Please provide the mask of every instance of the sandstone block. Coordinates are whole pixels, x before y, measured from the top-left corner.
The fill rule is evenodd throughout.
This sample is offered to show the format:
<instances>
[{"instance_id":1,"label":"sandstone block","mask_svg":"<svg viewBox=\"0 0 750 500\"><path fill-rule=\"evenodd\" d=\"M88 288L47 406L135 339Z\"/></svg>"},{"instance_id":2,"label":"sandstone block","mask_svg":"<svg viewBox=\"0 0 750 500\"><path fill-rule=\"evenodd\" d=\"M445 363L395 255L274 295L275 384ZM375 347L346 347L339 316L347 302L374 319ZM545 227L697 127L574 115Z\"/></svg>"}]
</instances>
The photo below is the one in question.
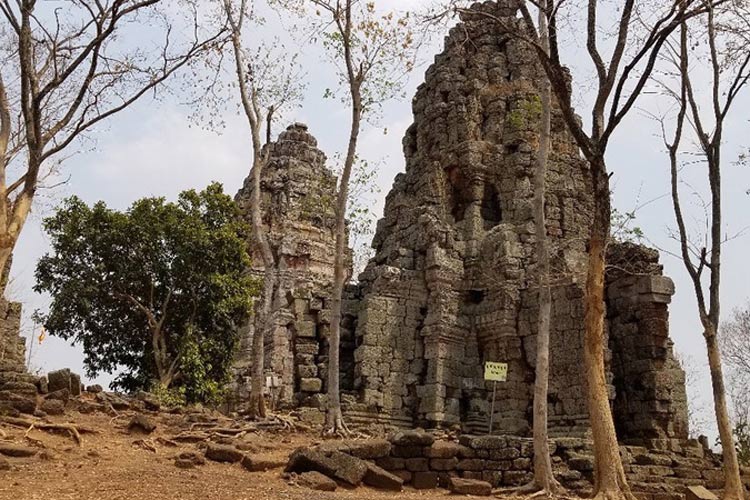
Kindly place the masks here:
<instances>
[{"instance_id":1,"label":"sandstone block","mask_svg":"<svg viewBox=\"0 0 750 500\"><path fill-rule=\"evenodd\" d=\"M713 493L702 486L690 486L686 488L685 495L686 500L718 500L718 497Z\"/></svg>"},{"instance_id":2,"label":"sandstone block","mask_svg":"<svg viewBox=\"0 0 750 500\"><path fill-rule=\"evenodd\" d=\"M208 443L205 453L206 458L213 461L223 463L240 463L244 457L244 454L234 446L212 443Z\"/></svg>"},{"instance_id":3,"label":"sandstone block","mask_svg":"<svg viewBox=\"0 0 750 500\"><path fill-rule=\"evenodd\" d=\"M318 378L305 378L300 380L300 390L303 392L320 392L322 389L322 380Z\"/></svg>"},{"instance_id":4,"label":"sandstone block","mask_svg":"<svg viewBox=\"0 0 750 500\"><path fill-rule=\"evenodd\" d=\"M379 489L391 491L401 491L403 487L404 482L402 478L390 473L374 464L368 462L367 467L367 471L363 480L364 484Z\"/></svg>"},{"instance_id":5,"label":"sandstone block","mask_svg":"<svg viewBox=\"0 0 750 500\"><path fill-rule=\"evenodd\" d=\"M70 387L71 395L75 397L81 395L81 387L82 387L80 375L74 373L70 373Z\"/></svg>"},{"instance_id":6,"label":"sandstone block","mask_svg":"<svg viewBox=\"0 0 750 500\"><path fill-rule=\"evenodd\" d=\"M157 425L152 419L147 416L143 414L138 414L133 417L128 425L128 430L131 432L142 432L148 434L152 433L156 429Z\"/></svg>"},{"instance_id":7,"label":"sandstone block","mask_svg":"<svg viewBox=\"0 0 750 500\"><path fill-rule=\"evenodd\" d=\"M430 466L428 458L423 458L407 458L405 461L405 467L408 471L413 472L425 472L430 470Z\"/></svg>"},{"instance_id":8,"label":"sandstone block","mask_svg":"<svg viewBox=\"0 0 750 500\"><path fill-rule=\"evenodd\" d=\"M392 444L403 447L416 446L421 447L430 446L435 442L435 438L430 434L422 430L412 430L400 431L391 436L390 440Z\"/></svg>"},{"instance_id":9,"label":"sandstone block","mask_svg":"<svg viewBox=\"0 0 750 500\"><path fill-rule=\"evenodd\" d=\"M38 449L16 444L0 441L0 455L11 457L18 458L30 457L36 455L38 451Z\"/></svg>"},{"instance_id":10,"label":"sandstone block","mask_svg":"<svg viewBox=\"0 0 750 500\"><path fill-rule=\"evenodd\" d=\"M300 474L297 479L297 483L301 486L314 490L331 492L337 490L337 483L322 473L315 471L311 471Z\"/></svg>"},{"instance_id":11,"label":"sandstone block","mask_svg":"<svg viewBox=\"0 0 750 500\"><path fill-rule=\"evenodd\" d=\"M464 447L457 443L445 441L435 441L430 447L425 449L425 456L431 458L454 458L459 456Z\"/></svg>"},{"instance_id":12,"label":"sandstone block","mask_svg":"<svg viewBox=\"0 0 750 500\"><path fill-rule=\"evenodd\" d=\"M418 472L414 473L412 480L412 486L416 489L420 490L429 489L433 489L437 488L438 484L438 473L431 471L429 472Z\"/></svg>"},{"instance_id":13,"label":"sandstone block","mask_svg":"<svg viewBox=\"0 0 750 500\"><path fill-rule=\"evenodd\" d=\"M243 457L240 464L247 470L251 472L264 472L269 470L280 469L286 465L286 461L279 460L274 458L260 455L250 455L248 454Z\"/></svg>"},{"instance_id":14,"label":"sandstone block","mask_svg":"<svg viewBox=\"0 0 750 500\"><path fill-rule=\"evenodd\" d=\"M47 399L42 402L40 409L44 412L49 415L63 415L65 411L65 405L62 401L54 399Z\"/></svg>"},{"instance_id":15,"label":"sandstone block","mask_svg":"<svg viewBox=\"0 0 750 500\"><path fill-rule=\"evenodd\" d=\"M458 458L454 457L452 458L435 458L430 460L430 469L437 471L450 471L455 470L459 462Z\"/></svg>"},{"instance_id":16,"label":"sandstone block","mask_svg":"<svg viewBox=\"0 0 750 500\"><path fill-rule=\"evenodd\" d=\"M63 369L55 371L49 373L47 377L48 379L48 387L50 392L54 392L59 390L66 389L70 394L71 388L71 373L69 369Z\"/></svg>"},{"instance_id":17,"label":"sandstone block","mask_svg":"<svg viewBox=\"0 0 750 500\"><path fill-rule=\"evenodd\" d=\"M485 481L454 477L449 479L448 485L450 490L453 494L481 496L490 496L492 492L492 485Z\"/></svg>"}]
</instances>

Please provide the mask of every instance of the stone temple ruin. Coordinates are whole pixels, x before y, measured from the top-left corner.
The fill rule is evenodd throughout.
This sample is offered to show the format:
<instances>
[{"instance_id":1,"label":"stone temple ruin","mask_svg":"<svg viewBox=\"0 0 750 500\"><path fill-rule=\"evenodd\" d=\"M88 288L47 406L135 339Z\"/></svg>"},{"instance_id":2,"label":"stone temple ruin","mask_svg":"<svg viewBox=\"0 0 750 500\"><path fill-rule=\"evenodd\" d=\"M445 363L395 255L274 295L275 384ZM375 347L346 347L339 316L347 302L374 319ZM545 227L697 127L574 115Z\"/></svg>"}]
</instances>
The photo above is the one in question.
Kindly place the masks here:
<instances>
[{"instance_id":1,"label":"stone temple ruin","mask_svg":"<svg viewBox=\"0 0 750 500\"><path fill-rule=\"evenodd\" d=\"M413 101L414 122L403 141L407 171L396 176L373 242L375 254L355 285L348 286L342 329L341 373L346 413L352 422L433 428L460 425L465 432L487 432L490 410L491 385L483 380L483 362L497 361L509 363L508 382L499 385L494 418L496 432L525 437L531 430L537 306L532 184L534 153L538 139L538 83L544 76L531 51L481 15L465 15L461 26L452 29ZM304 125L291 125L271 147L271 164L263 177L263 205L284 278L275 330L266 335L266 369L276 380L279 404L313 414L324 402L328 322L327 305L332 275L333 213L327 200L333 196L336 180L324 166L325 158ZM616 427L623 442L665 449L688 436L684 374L674 357L668 331L668 305L674 290L670 278L663 276L656 251L630 244L611 244L607 285L609 355L608 366ZM553 311L551 339L550 430L556 436L584 436L588 428L581 351L585 252L593 196L586 165L558 110L553 115L546 212L553 267ZM475 6L514 21L516 9L503 2L489 2ZM236 198L242 203L249 198L249 179ZM245 369L249 355L238 361ZM251 341L245 336L245 354Z\"/></svg>"},{"instance_id":2,"label":"stone temple ruin","mask_svg":"<svg viewBox=\"0 0 750 500\"><path fill-rule=\"evenodd\" d=\"M261 183L264 222L269 229L269 237L278 265L280 287L275 293L277 303L273 311L274 330L266 334L265 345L266 368L272 376L271 392L274 405L288 408L303 405L321 406L314 401L325 391L327 346L320 341L326 337L330 322L330 311L327 305L333 279L334 238L335 216L333 200L337 178L325 167L326 155L317 148L317 142L304 124L293 124L276 141L268 145L269 163L263 172ZM236 375L235 394L238 401L246 399L249 393L249 368L251 364L253 325L248 325L243 333L235 371ZM235 198L249 220L252 180L249 176ZM263 269L261 256L252 249L253 273L262 278ZM352 353L354 346L350 339L343 339L342 348ZM342 363L342 369L352 372L352 364Z\"/></svg>"},{"instance_id":3,"label":"stone temple ruin","mask_svg":"<svg viewBox=\"0 0 750 500\"><path fill-rule=\"evenodd\" d=\"M375 254L357 280L345 289L340 372L345 421L373 429L420 427L437 432L399 431L388 440L365 441L343 453L370 460L415 488L432 488L450 478L482 479L494 486L524 485L532 476L531 428L536 344L537 288L532 179L539 116L538 89L544 75L531 51L485 16L468 12L450 32L413 101L414 122L404 136L405 173L397 174L372 244ZM688 435L685 375L674 357L668 326L668 306L675 289L671 280L663 275L657 251L633 244L613 242L609 247L606 298L607 369L614 418L626 473L640 499L679 500L686 486L723 487L719 457ZM333 271L336 177L326 166L326 157L304 124L292 124L267 149L270 161L261 179L263 220L269 231L280 280L274 299L273 328L265 333L265 371L273 407L290 410L305 423L322 423L324 416ZM583 304L586 245L592 210L592 188L586 165L558 110L553 110L546 211L553 272L549 424L555 474L566 487L578 492L590 489L593 467L582 362ZM37 409L36 378L24 372L24 343L18 336L20 306L0 300L0 406L31 414ZM234 369L234 410L248 400L253 324L244 327ZM499 384L494 412L494 436L486 436L491 413L492 384L483 380L483 364L489 361L508 363L508 381ZM471 7L505 19L508 26L518 22L513 0L479 3ZM39 393L53 391L53 380L64 378L63 390L76 394L81 382L74 374L58 372ZM249 177L235 197L248 218L252 183ZM254 275L263 276L262 261L252 247ZM461 432L458 442L435 439ZM19 389L30 391L31 399L18 396Z\"/></svg>"}]
</instances>

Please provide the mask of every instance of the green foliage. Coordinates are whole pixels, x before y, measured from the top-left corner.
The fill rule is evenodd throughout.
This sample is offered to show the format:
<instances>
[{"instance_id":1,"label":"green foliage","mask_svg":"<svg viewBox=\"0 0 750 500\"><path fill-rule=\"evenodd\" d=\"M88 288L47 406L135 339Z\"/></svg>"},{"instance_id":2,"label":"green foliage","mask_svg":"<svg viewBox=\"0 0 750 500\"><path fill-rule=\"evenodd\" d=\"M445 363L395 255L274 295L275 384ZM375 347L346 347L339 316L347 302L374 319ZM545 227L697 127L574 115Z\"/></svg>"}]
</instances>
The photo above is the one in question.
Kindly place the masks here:
<instances>
[{"instance_id":1,"label":"green foliage","mask_svg":"<svg viewBox=\"0 0 750 500\"><path fill-rule=\"evenodd\" d=\"M635 211L629 212L621 212L613 207L611 215L611 228L612 236L616 241L625 242L642 243L645 236L641 228L632 224L636 218Z\"/></svg>"},{"instance_id":2,"label":"green foliage","mask_svg":"<svg viewBox=\"0 0 750 500\"><path fill-rule=\"evenodd\" d=\"M137 201L125 212L114 211L100 201L90 207L76 197L66 200L53 216L44 220L44 227L50 237L53 252L42 257L37 266L35 291L52 295L52 304L47 314L36 314L50 333L83 346L86 368L90 376L122 370L114 385L125 390L153 389L156 380L168 388L172 384L187 402L215 400L220 394L220 385L225 379L237 339L237 325L246 320L258 288L256 282L245 273L249 262L246 244L249 228L241 221L237 207L217 182L200 192L185 190L173 204L162 198L145 198ZM162 366L175 367L167 378L159 367L159 359L163 359ZM163 342L161 346L154 341L157 330Z\"/></svg>"},{"instance_id":3,"label":"green foliage","mask_svg":"<svg viewBox=\"0 0 750 500\"><path fill-rule=\"evenodd\" d=\"M163 407L170 408L185 406L187 403L187 399L185 395L185 386L168 388L159 383L154 383L150 388L149 392Z\"/></svg>"},{"instance_id":4,"label":"green foliage","mask_svg":"<svg viewBox=\"0 0 750 500\"><path fill-rule=\"evenodd\" d=\"M743 466L750 466L750 426L747 421L743 419L734 426L733 432L739 463Z\"/></svg>"}]
</instances>

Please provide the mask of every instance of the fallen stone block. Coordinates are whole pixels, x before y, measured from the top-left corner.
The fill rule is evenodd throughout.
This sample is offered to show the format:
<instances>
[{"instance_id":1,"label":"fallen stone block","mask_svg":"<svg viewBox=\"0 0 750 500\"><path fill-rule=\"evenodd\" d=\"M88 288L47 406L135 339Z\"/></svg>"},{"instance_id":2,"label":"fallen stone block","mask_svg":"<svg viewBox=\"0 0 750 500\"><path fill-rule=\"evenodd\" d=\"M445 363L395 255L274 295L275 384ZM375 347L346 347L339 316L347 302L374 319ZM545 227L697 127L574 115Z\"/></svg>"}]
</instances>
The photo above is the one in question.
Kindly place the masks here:
<instances>
[{"instance_id":1,"label":"fallen stone block","mask_svg":"<svg viewBox=\"0 0 750 500\"><path fill-rule=\"evenodd\" d=\"M251 472L265 472L265 471L283 468L286 464L286 462L268 457L253 455L245 455L240 464L247 470Z\"/></svg>"},{"instance_id":2,"label":"fallen stone block","mask_svg":"<svg viewBox=\"0 0 750 500\"><path fill-rule=\"evenodd\" d=\"M322 473L315 471L311 471L300 474L297 479L297 485L318 491L327 491L329 492L337 490L337 483Z\"/></svg>"},{"instance_id":3,"label":"fallen stone block","mask_svg":"<svg viewBox=\"0 0 750 500\"><path fill-rule=\"evenodd\" d=\"M367 471L367 462L342 452L336 451L324 451L316 449L298 449L291 455L285 471L301 473L305 472L316 471L354 486L360 485Z\"/></svg>"},{"instance_id":4,"label":"fallen stone block","mask_svg":"<svg viewBox=\"0 0 750 500\"><path fill-rule=\"evenodd\" d=\"M489 483L484 481L472 479L467 479L455 477L451 477L448 481L449 491L454 494L481 496L490 496L492 492L492 485Z\"/></svg>"},{"instance_id":5,"label":"fallen stone block","mask_svg":"<svg viewBox=\"0 0 750 500\"><path fill-rule=\"evenodd\" d=\"M343 481L353 486L361 484L368 470L368 463L363 460L341 452L332 452L329 458L335 463L335 478Z\"/></svg>"},{"instance_id":6,"label":"fallen stone block","mask_svg":"<svg viewBox=\"0 0 750 500\"><path fill-rule=\"evenodd\" d=\"M61 401L65 403L70 399L70 393L69 389L58 389L60 390L51 391L46 395L45 400L57 400Z\"/></svg>"},{"instance_id":7,"label":"fallen stone block","mask_svg":"<svg viewBox=\"0 0 750 500\"><path fill-rule=\"evenodd\" d=\"M205 457L210 460L223 463L238 463L242 461L245 454L233 446L212 443L208 443L205 453Z\"/></svg>"},{"instance_id":8,"label":"fallen stone block","mask_svg":"<svg viewBox=\"0 0 750 500\"><path fill-rule=\"evenodd\" d=\"M69 369L64 369L60 370L49 372L47 377L48 381L48 391L53 392L65 389L70 393L71 389L71 373Z\"/></svg>"},{"instance_id":9,"label":"fallen stone block","mask_svg":"<svg viewBox=\"0 0 750 500\"><path fill-rule=\"evenodd\" d=\"M10 457L19 458L30 457L35 455L38 453L37 449L15 444L9 443L0 442L0 455L4 455Z\"/></svg>"},{"instance_id":10,"label":"fallen stone block","mask_svg":"<svg viewBox=\"0 0 750 500\"><path fill-rule=\"evenodd\" d=\"M367 471L363 480L364 484L379 489L391 491L401 491L403 487L403 479L371 463L367 463Z\"/></svg>"},{"instance_id":11,"label":"fallen stone block","mask_svg":"<svg viewBox=\"0 0 750 500\"><path fill-rule=\"evenodd\" d=\"M323 452L313 449L301 448L294 451L290 456L284 472L289 472L302 473L315 471L331 477L335 472L335 465Z\"/></svg>"},{"instance_id":12,"label":"fallen stone block","mask_svg":"<svg viewBox=\"0 0 750 500\"><path fill-rule=\"evenodd\" d=\"M54 399L45 399L42 403L40 409L47 414L52 415L63 415L65 412L65 403L62 401Z\"/></svg>"},{"instance_id":13,"label":"fallen stone block","mask_svg":"<svg viewBox=\"0 0 750 500\"><path fill-rule=\"evenodd\" d=\"M688 486L685 491L685 496L686 500L718 500L718 497L713 493L704 487L702 486Z\"/></svg>"},{"instance_id":14,"label":"fallen stone block","mask_svg":"<svg viewBox=\"0 0 750 500\"><path fill-rule=\"evenodd\" d=\"M138 414L133 417L128 425L128 430L131 432L143 432L147 434L151 433L156 429L157 425L152 419L145 415L141 414Z\"/></svg>"}]
</instances>

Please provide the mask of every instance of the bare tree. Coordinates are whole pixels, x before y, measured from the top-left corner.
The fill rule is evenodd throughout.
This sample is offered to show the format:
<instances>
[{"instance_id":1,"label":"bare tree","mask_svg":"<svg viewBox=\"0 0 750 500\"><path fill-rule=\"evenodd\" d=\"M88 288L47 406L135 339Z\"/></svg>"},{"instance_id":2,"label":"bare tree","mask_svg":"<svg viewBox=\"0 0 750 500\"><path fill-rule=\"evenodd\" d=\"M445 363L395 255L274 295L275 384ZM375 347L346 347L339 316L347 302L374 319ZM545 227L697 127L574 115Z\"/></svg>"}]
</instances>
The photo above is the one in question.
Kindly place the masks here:
<instances>
[{"instance_id":1,"label":"bare tree","mask_svg":"<svg viewBox=\"0 0 750 500\"><path fill-rule=\"evenodd\" d=\"M734 21L743 17L736 15L741 11L747 15L750 5L745 1L736 1L726 5L714 5L708 2L702 2L706 13L691 22L685 21L681 23L678 48L673 49L673 60L678 71L679 91L670 92L679 104L673 138L665 141L669 153L673 209L677 223L681 258L693 284L708 357L712 386L715 412L722 448L725 476L724 499L743 499L743 489L729 415L718 335L720 316L721 249L725 239L723 235L721 174L722 170L722 150L727 117L738 96L750 80L750 52L736 39L743 25L735 28ZM686 224L680 196L680 150L686 134L687 124L694 132L700 157L706 166L706 176L710 193L708 233L703 244L695 244ZM707 53L701 58L709 63L710 113L704 113L701 108L701 100L693 81L695 77L691 70L696 64L691 54L695 49L697 40L707 40Z\"/></svg>"},{"instance_id":2,"label":"bare tree","mask_svg":"<svg viewBox=\"0 0 750 500\"><path fill-rule=\"evenodd\" d=\"M585 29L579 33L574 27L567 35L571 38L585 37L588 59L595 71L594 101L588 112L591 124L586 128L573 107L573 91L568 70L561 58L560 42L560 26L573 26L573 23L560 23L561 19L579 16L578 4L561 0L548 2L545 9L549 51L542 42L543 36L531 13L537 0L518 2L523 21L520 26L507 18L501 18L487 12L477 12L460 6L460 2L452 2L455 10L471 15L482 15L495 20L509 33L532 47L550 82L551 88L566 124L588 162L593 187L594 203L588 247L583 347L584 377L587 382L587 395L594 448L595 470L595 497L601 499L633 498L624 473L609 401L604 358L604 321L605 317L604 284L606 248L610 237L612 209L611 205L610 176L605 159L608 145L618 127L631 110L648 82L665 44L682 22L706 12L708 4L725 3L729 0L675 0L653 3L625 0L619 8L609 56L605 59L600 47L600 33L611 31L611 26L599 18L600 1L586 0ZM635 34L636 25L642 33Z\"/></svg>"},{"instance_id":3,"label":"bare tree","mask_svg":"<svg viewBox=\"0 0 750 500\"><path fill-rule=\"evenodd\" d=\"M253 54L243 48L243 29L246 23L253 20L252 2L244 1L222 0L224 12L229 24L235 76L242 109L249 125L252 144L252 192L250 201L251 223L254 241L262 260L264 268L261 302L253 331L251 387L249 410L251 416L266 417L264 396L264 340L266 332L272 327L275 294L279 295L279 267L269 239L268 229L263 223L261 200L261 177L268 160L269 149L264 147L264 128L266 145L270 142L273 119L285 106L299 97L300 87L295 81L294 67L297 57L288 58L284 63L279 63L280 54L272 54L261 47Z\"/></svg>"},{"instance_id":4,"label":"bare tree","mask_svg":"<svg viewBox=\"0 0 750 500\"><path fill-rule=\"evenodd\" d=\"M399 95L405 76L413 67L413 50L415 46L408 15L398 16L391 12L382 14L377 11L374 1L352 0L278 0L282 5L306 12L305 6L313 7L318 21L313 21L315 31L336 67L341 87L350 106L351 118L347 147L337 191L335 206L336 216L334 270L334 280L331 301L331 330L329 336L328 379L328 403L326 429L328 433L347 432L342 415L340 397L340 325L343 288L347 279L346 220L351 175L356 160L360 133L364 119L387 100Z\"/></svg>"},{"instance_id":5,"label":"bare tree","mask_svg":"<svg viewBox=\"0 0 750 500\"><path fill-rule=\"evenodd\" d=\"M198 19L197 5L187 1L180 4L180 13L187 16L189 39L184 40L174 34L172 20L158 8L167 3L163 0L79 0L65 2L65 8L54 8L48 3L35 0L1 0L0 5L0 56L2 63L0 74L0 269L4 268L14 249L30 211L44 168L52 162L61 160L65 152L96 125L129 107L146 94L157 91L169 78L213 47L223 35L224 29L204 35ZM136 41L138 29L147 20L158 31L154 52L143 50ZM15 180L7 178L17 170Z\"/></svg>"},{"instance_id":6,"label":"bare tree","mask_svg":"<svg viewBox=\"0 0 750 500\"><path fill-rule=\"evenodd\" d=\"M534 464L534 478L524 491L543 491L550 495L561 492L562 487L555 478L552 469L548 436L548 409L551 307L550 264L549 240L547 234L545 211L546 190L545 185L551 138L552 90L548 80L543 80L540 86L541 116L539 128L539 144L536 152L534 182L534 217L537 260L538 264L537 277L539 288L539 302L534 395L533 412ZM550 49L547 4L547 0L538 0L538 14L539 46L548 54Z\"/></svg>"}]
</instances>

